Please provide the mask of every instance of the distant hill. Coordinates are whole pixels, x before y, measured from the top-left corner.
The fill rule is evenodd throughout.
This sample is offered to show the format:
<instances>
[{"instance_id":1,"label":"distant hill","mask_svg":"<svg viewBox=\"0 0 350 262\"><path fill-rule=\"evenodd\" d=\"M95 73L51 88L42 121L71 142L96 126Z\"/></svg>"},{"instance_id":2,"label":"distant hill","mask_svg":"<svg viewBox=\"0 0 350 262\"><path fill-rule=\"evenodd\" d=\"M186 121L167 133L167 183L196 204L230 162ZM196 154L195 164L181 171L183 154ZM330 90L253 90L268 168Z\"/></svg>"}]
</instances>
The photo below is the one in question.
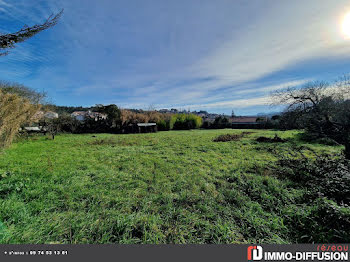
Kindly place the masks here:
<instances>
[{"instance_id":1,"label":"distant hill","mask_svg":"<svg viewBox=\"0 0 350 262\"><path fill-rule=\"evenodd\" d=\"M271 117L275 115L280 115L283 113L281 112L270 112L268 113L258 113L257 116L262 116Z\"/></svg>"}]
</instances>

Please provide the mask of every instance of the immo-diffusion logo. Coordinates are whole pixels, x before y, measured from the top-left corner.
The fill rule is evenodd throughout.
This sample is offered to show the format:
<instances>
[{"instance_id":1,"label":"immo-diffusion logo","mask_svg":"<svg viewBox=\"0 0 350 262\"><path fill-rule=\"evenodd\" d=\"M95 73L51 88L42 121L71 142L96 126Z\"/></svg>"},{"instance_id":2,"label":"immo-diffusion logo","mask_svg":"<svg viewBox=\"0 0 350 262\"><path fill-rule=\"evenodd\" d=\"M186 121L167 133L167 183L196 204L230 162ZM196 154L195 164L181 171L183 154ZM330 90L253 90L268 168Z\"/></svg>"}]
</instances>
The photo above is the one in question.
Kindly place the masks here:
<instances>
[{"instance_id":1,"label":"immo-diffusion logo","mask_svg":"<svg viewBox=\"0 0 350 262\"><path fill-rule=\"evenodd\" d=\"M307 260L316 261L323 261L321 260L330 261L348 261L348 245L329 245L327 249L327 245L322 245L320 249L318 245L316 251L295 251L297 250L289 251L264 251L262 247L257 245L255 246L248 246L247 251L247 260L260 261L258 260L271 261L309 261Z\"/></svg>"},{"instance_id":2,"label":"immo-diffusion logo","mask_svg":"<svg viewBox=\"0 0 350 262\"><path fill-rule=\"evenodd\" d=\"M263 257L263 250L261 246L249 246L247 250L248 254L247 252L247 259L250 260L261 260Z\"/></svg>"}]
</instances>

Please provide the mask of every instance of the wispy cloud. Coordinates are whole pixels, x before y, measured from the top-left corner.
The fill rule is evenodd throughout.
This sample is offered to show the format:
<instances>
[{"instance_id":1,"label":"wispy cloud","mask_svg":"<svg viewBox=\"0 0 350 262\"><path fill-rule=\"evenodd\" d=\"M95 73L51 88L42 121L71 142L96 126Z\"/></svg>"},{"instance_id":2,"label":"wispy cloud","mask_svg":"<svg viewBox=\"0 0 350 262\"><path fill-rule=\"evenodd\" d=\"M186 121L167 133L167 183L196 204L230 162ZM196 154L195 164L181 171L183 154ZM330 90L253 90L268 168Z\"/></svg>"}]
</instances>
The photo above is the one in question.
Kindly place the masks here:
<instances>
[{"instance_id":1,"label":"wispy cloud","mask_svg":"<svg viewBox=\"0 0 350 262\"><path fill-rule=\"evenodd\" d=\"M185 1L167 2L154 0L133 2L105 0L97 1L85 0L83 5L80 0L37 1L19 0L14 3L0 0L0 10L6 9L6 17L1 29L11 30L25 23L31 24L40 22L51 13L65 7L65 13L61 22L53 29L40 35L15 49L10 56L1 59L0 72L5 79L19 81L37 88L45 88L58 104L71 104L116 103L126 107L138 106L145 107L153 103L161 107L190 107L194 109L207 108L217 109L246 108L265 105L267 92L291 85L300 85L310 79L346 73L345 65L350 65L346 60L350 55L350 43L339 33L339 20L349 4L344 0L334 2L320 0L279 2L275 1ZM319 61L312 65L312 61Z\"/></svg>"}]
</instances>

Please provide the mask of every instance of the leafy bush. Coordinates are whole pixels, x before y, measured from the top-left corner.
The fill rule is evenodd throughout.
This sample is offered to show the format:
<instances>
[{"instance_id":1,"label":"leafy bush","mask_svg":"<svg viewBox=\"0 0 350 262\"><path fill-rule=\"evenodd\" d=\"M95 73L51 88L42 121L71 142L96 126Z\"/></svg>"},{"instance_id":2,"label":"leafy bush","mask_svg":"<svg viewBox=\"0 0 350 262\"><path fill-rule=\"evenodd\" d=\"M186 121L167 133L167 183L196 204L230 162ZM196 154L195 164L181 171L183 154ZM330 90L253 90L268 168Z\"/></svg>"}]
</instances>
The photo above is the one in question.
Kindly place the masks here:
<instances>
[{"instance_id":1,"label":"leafy bush","mask_svg":"<svg viewBox=\"0 0 350 262\"><path fill-rule=\"evenodd\" d=\"M193 114L176 114L171 117L169 125L170 129L179 130L187 130L191 129L200 128L202 124L202 118Z\"/></svg>"},{"instance_id":2,"label":"leafy bush","mask_svg":"<svg viewBox=\"0 0 350 262\"><path fill-rule=\"evenodd\" d=\"M134 127L138 123L157 123L157 128L161 131L165 131L170 129L170 122L171 116L168 114L160 113L155 111L129 110L122 110L121 113L121 133L137 132L138 129Z\"/></svg>"},{"instance_id":3,"label":"leafy bush","mask_svg":"<svg viewBox=\"0 0 350 262\"><path fill-rule=\"evenodd\" d=\"M159 131L165 131L169 130L170 126L169 125L169 121L167 122L166 120L162 119L157 122L157 127Z\"/></svg>"},{"instance_id":4,"label":"leafy bush","mask_svg":"<svg viewBox=\"0 0 350 262\"><path fill-rule=\"evenodd\" d=\"M61 115L57 118L51 119L44 119L39 122L39 125L44 127L48 132L53 133L57 133L61 132L66 133L75 133L80 129L82 124L77 120L69 115L65 114Z\"/></svg>"},{"instance_id":5,"label":"leafy bush","mask_svg":"<svg viewBox=\"0 0 350 262\"><path fill-rule=\"evenodd\" d=\"M211 124L211 128L227 128L231 127L231 124L228 118L224 116L218 116L220 117L216 117L212 125Z\"/></svg>"},{"instance_id":6,"label":"leafy bush","mask_svg":"<svg viewBox=\"0 0 350 262\"><path fill-rule=\"evenodd\" d=\"M232 123L230 121L228 117L219 115L221 116L216 117L214 121L212 122L208 121L204 121L202 127L202 128L209 129L219 129L230 128L232 127Z\"/></svg>"}]
</instances>

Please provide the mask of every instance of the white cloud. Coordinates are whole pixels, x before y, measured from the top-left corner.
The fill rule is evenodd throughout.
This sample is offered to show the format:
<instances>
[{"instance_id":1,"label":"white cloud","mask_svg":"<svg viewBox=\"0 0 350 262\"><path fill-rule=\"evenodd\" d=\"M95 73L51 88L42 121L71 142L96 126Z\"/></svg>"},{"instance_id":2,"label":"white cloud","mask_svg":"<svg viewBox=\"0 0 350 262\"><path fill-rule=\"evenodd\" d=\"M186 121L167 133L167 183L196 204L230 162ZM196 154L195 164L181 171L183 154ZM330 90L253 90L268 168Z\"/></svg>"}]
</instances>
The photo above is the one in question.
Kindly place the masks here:
<instances>
[{"instance_id":1,"label":"white cloud","mask_svg":"<svg viewBox=\"0 0 350 262\"><path fill-rule=\"evenodd\" d=\"M0 0L0 6L11 7L10 3L9 5L5 0Z\"/></svg>"},{"instance_id":2,"label":"white cloud","mask_svg":"<svg viewBox=\"0 0 350 262\"><path fill-rule=\"evenodd\" d=\"M339 55L345 55L349 56L350 48L350 44L344 45L345 41L337 30L339 26L337 18L334 13L339 15L344 12L343 8L346 2L345 1L333 2L324 2L317 4L312 1L302 2L294 1L287 4L284 2L275 2L274 6L261 17L251 25L242 25L242 29L235 33L231 40L224 43L213 52L202 59L191 68L196 76L207 75L212 75L220 79L224 79L228 82L235 84L254 80L300 62L322 57L333 57Z\"/></svg>"},{"instance_id":3,"label":"white cloud","mask_svg":"<svg viewBox=\"0 0 350 262\"><path fill-rule=\"evenodd\" d=\"M243 89L236 92L236 94L242 95L258 93L265 93L272 92L277 90L282 89L289 87L299 86L304 84L310 81L312 81L312 79L304 79L300 80L295 80L278 84L275 85L261 86L260 87L255 85L251 88L247 89Z\"/></svg>"},{"instance_id":4,"label":"white cloud","mask_svg":"<svg viewBox=\"0 0 350 262\"><path fill-rule=\"evenodd\" d=\"M103 0L98 4L94 1L88 0L82 5L80 0L38 1L45 4L34 6L32 1L18 0L11 9L11 17L29 24L40 21L50 13L65 6L65 13L60 23L53 30L53 35L45 31L45 36L51 40L52 46L45 51L30 45L25 46L27 51L19 49L5 64L14 63L22 66L25 77L39 73L29 82L48 88L55 94L62 90L62 96L55 99L65 101L64 91L69 93L73 99L95 98L97 103L115 103L125 105L142 105L157 104L161 107L179 106L188 107L246 107L266 104L265 93L291 85L299 85L314 77L315 72L298 75L278 73L304 62L322 58L350 57L350 46L339 32L339 17L345 12L348 1L343 0L333 1L316 0L304 1L248 1L241 5L234 1L190 1L166 3L162 1L155 1L150 4L141 2L137 9L124 2ZM7 4L4 0L0 0L0 11ZM0 66L0 73L6 69ZM39 64L37 69L31 64Z\"/></svg>"}]
</instances>

